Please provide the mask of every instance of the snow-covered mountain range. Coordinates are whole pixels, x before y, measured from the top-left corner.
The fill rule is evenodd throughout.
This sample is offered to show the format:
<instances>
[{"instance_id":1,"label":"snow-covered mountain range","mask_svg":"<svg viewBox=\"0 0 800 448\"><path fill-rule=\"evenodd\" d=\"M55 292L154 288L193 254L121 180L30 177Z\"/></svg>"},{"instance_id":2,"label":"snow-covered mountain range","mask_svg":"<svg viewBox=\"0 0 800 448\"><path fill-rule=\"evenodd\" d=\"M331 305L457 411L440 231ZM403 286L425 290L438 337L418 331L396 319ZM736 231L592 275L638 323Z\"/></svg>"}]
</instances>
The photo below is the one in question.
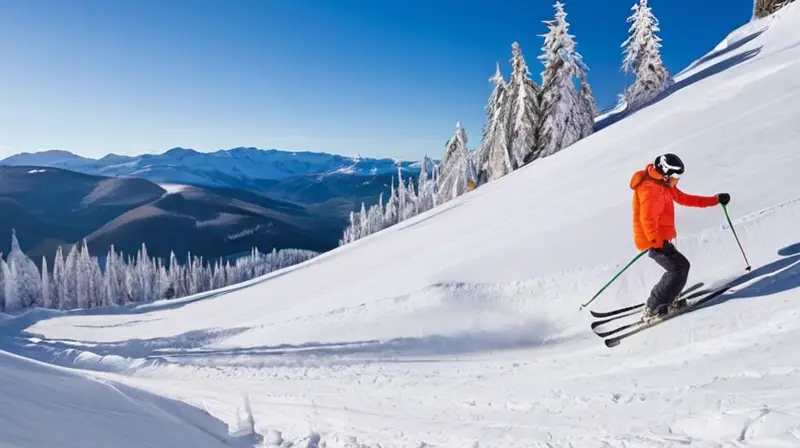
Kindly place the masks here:
<instances>
[{"instance_id":1,"label":"snow-covered mountain range","mask_svg":"<svg viewBox=\"0 0 800 448\"><path fill-rule=\"evenodd\" d=\"M126 176L144 178L152 181L218 187L247 188L265 181L276 181L298 176L329 174L348 174L366 176L396 174L398 169L407 170L418 170L419 162L385 158L381 159L353 157L316 152L294 152L241 147L206 153L184 148L173 148L161 154L147 154L134 157L112 154L99 159L86 158L64 150L52 150L33 153L23 153L11 156L0 161L0 165L24 166L40 166L60 168L96 175L109 176Z\"/></svg>"}]
</instances>

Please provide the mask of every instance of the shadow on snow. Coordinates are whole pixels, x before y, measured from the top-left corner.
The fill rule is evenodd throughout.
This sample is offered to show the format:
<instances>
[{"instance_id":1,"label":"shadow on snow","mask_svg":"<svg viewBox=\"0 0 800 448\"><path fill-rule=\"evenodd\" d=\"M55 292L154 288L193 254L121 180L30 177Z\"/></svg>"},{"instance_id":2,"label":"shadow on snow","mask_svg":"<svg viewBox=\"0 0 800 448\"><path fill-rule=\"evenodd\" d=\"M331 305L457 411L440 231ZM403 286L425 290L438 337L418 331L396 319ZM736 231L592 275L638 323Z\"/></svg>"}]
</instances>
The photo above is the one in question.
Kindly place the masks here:
<instances>
[{"instance_id":1,"label":"shadow on snow","mask_svg":"<svg viewBox=\"0 0 800 448\"><path fill-rule=\"evenodd\" d=\"M675 76L678 76L688 71L713 59L715 59L725 54L729 53L738 49L757 38L767 30L767 28L763 28L731 44L720 50L714 51L699 59Z\"/></svg>"},{"instance_id":2,"label":"shadow on snow","mask_svg":"<svg viewBox=\"0 0 800 448\"><path fill-rule=\"evenodd\" d=\"M761 52L761 47L753 49L737 54L704 69L675 83L649 102L637 108L633 109L628 108L617 114L613 114L601 122L596 123L595 128L595 132L599 131L620 121L634 114L660 102L672 95L689 86L734 67L754 58Z\"/></svg>"},{"instance_id":3,"label":"shadow on snow","mask_svg":"<svg viewBox=\"0 0 800 448\"><path fill-rule=\"evenodd\" d=\"M800 288L800 242L778 250L778 254L784 257L776 260L771 263L756 269L742 276L733 283L734 287L738 286L758 278L758 280L738 291L720 296L694 309L690 312L722 304L730 300L760 297L776 294Z\"/></svg>"},{"instance_id":4,"label":"shadow on snow","mask_svg":"<svg viewBox=\"0 0 800 448\"><path fill-rule=\"evenodd\" d=\"M47 340L26 332L19 336L6 340L2 348L19 355L45 362L62 366L104 371L122 372L127 370L170 363L182 359L211 361L215 358L238 357L272 358L294 355L298 357L355 357L386 358L404 356L442 356L530 348L559 342L547 336L552 333L550 325L543 321L500 330L467 331L450 335L430 335L418 337L401 337L382 340L377 339L347 342L314 342L242 348L220 349L201 349L209 344L243 333L250 328L238 328L226 330L197 330L170 337L135 339L109 343L93 343L71 340ZM247 364L257 363L258 359L247 359Z\"/></svg>"}]
</instances>

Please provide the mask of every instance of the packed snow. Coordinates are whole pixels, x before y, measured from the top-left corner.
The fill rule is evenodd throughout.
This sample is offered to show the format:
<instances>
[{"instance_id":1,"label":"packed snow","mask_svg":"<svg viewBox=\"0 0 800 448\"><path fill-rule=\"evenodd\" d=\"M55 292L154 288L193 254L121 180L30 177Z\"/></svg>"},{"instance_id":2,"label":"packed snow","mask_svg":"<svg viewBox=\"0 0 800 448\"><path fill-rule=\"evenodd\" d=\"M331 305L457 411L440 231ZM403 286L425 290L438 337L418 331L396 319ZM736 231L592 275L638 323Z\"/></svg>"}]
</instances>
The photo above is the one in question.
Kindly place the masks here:
<instances>
[{"instance_id":1,"label":"packed snow","mask_svg":"<svg viewBox=\"0 0 800 448\"><path fill-rule=\"evenodd\" d=\"M3 384L0 388L0 412L2 429L0 447L56 446L61 447L111 446L118 447L194 446L201 447L254 447L254 438L249 435L231 435L227 426L207 413L190 405L171 400L128 386L92 377L0 352L0 376Z\"/></svg>"},{"instance_id":2,"label":"packed snow","mask_svg":"<svg viewBox=\"0 0 800 448\"><path fill-rule=\"evenodd\" d=\"M744 26L722 51L714 51L680 74L670 95L558 153L509 174L434 209L305 262L223 291L138 307L63 313L32 313L0 322L4 350L55 365L91 371L93 375L194 405L235 428L246 396L251 402L254 428L268 446L385 447L610 447L734 446L775 447L800 445L800 203L800 183L795 181L800 155L800 4L794 3L777 16ZM638 334L610 350L590 329L591 315L578 308L637 254L632 240L630 175L664 152L679 153L688 167L679 187L691 194L731 193L730 214L753 271L745 273L745 262L721 208L677 209L678 247L692 262L690 281L713 283L744 274L734 289L704 307ZM643 256L589 307L604 310L643 301L662 271ZM32 398L13 394L1 407L0 430L7 431L16 405ZM106 426L84 435L101 446L108 439ZM31 445L49 440L44 431L30 431ZM6 396L19 387L0 380L0 392ZM38 383L30 386L34 398L47 391ZM13 375L24 366L12 363L3 376ZM84 406L102 406L103 397Z\"/></svg>"}]
</instances>

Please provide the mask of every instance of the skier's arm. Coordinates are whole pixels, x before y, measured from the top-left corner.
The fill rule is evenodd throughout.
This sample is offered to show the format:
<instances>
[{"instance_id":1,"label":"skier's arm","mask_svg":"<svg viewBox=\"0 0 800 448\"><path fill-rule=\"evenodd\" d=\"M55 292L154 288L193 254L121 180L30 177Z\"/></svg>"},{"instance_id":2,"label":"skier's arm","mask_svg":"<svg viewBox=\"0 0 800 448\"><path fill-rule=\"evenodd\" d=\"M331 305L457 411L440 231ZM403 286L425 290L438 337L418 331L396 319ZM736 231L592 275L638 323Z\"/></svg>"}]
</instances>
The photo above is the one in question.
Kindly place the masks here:
<instances>
[{"instance_id":1,"label":"skier's arm","mask_svg":"<svg viewBox=\"0 0 800 448\"><path fill-rule=\"evenodd\" d=\"M660 234L658 218L663 211L665 204L664 196L659 187L653 186L642 186L638 194L641 210L641 223L646 237L655 248L661 248L663 244L663 239Z\"/></svg>"},{"instance_id":2,"label":"skier's arm","mask_svg":"<svg viewBox=\"0 0 800 448\"><path fill-rule=\"evenodd\" d=\"M719 198L716 196L701 196L686 194L676 187L672 187L673 199L680 205L690 207L711 207L719 204Z\"/></svg>"}]
</instances>

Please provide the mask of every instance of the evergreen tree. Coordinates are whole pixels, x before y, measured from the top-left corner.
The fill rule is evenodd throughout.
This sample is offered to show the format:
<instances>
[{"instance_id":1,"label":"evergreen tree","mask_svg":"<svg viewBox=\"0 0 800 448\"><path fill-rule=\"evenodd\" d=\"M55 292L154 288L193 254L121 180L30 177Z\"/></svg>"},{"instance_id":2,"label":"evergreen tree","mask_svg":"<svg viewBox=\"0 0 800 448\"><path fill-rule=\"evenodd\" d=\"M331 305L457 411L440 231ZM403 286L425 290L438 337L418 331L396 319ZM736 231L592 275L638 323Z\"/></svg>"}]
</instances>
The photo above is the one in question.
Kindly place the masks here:
<instances>
[{"instance_id":1,"label":"evergreen tree","mask_svg":"<svg viewBox=\"0 0 800 448\"><path fill-rule=\"evenodd\" d=\"M493 83L494 87L484 110L487 118L481 143L478 150L478 185L503 177L514 169L510 151L508 133L508 121L507 86L497 63L495 74L488 79Z\"/></svg>"},{"instance_id":2,"label":"evergreen tree","mask_svg":"<svg viewBox=\"0 0 800 448\"><path fill-rule=\"evenodd\" d=\"M507 107L506 116L508 145L514 170L518 169L528 162L530 156L537 151L537 135L540 118L538 97L541 89L530 77L530 71L526 63L520 45L516 41L512 45L512 71L507 90L508 96L506 101Z\"/></svg>"},{"instance_id":3,"label":"evergreen tree","mask_svg":"<svg viewBox=\"0 0 800 448\"><path fill-rule=\"evenodd\" d=\"M90 307L101 307L106 305L108 299L107 299L105 291L105 284L102 272L100 267L98 257L91 257L90 270L89 272L90 276Z\"/></svg>"},{"instance_id":4,"label":"evergreen tree","mask_svg":"<svg viewBox=\"0 0 800 448\"><path fill-rule=\"evenodd\" d=\"M539 135L539 150L533 158L545 157L555 153L579 140L585 128L581 95L575 85L577 80L585 79L585 71L581 56L575 49L574 36L569 34L569 24L566 20L567 15L561 2L557 1L554 6L556 11L554 20L544 21L550 31L544 35L543 53L539 58L543 63L545 68L542 74L542 92L541 96L542 126Z\"/></svg>"},{"instance_id":5,"label":"evergreen tree","mask_svg":"<svg viewBox=\"0 0 800 448\"><path fill-rule=\"evenodd\" d=\"M12 228L12 235L11 250L7 258L8 263L11 275L10 282L7 279L7 284L11 284L13 295L12 309L36 307L43 307L42 288L42 279L38 269L34 262L21 250L15 231Z\"/></svg>"},{"instance_id":6,"label":"evergreen tree","mask_svg":"<svg viewBox=\"0 0 800 448\"><path fill-rule=\"evenodd\" d=\"M64 274L65 280L64 291L65 289L64 299L62 309L74 309L78 307L78 290L77 279L80 274L78 267L79 257L78 246L73 244L66 258Z\"/></svg>"},{"instance_id":7,"label":"evergreen tree","mask_svg":"<svg viewBox=\"0 0 800 448\"><path fill-rule=\"evenodd\" d=\"M52 295L51 281L48 269L46 257L42 256L41 272L42 294L43 306L44 308L51 309L55 308L55 302Z\"/></svg>"},{"instance_id":8,"label":"evergreen tree","mask_svg":"<svg viewBox=\"0 0 800 448\"><path fill-rule=\"evenodd\" d=\"M418 206L421 213L434 208L436 203L436 196L434 188L435 183L432 177L433 164L426 154L421 163L420 174L418 178Z\"/></svg>"},{"instance_id":9,"label":"evergreen tree","mask_svg":"<svg viewBox=\"0 0 800 448\"><path fill-rule=\"evenodd\" d=\"M53 277L53 283L54 287L52 292L54 300L54 304L57 309L67 309L67 290L66 267L61 246L59 246L56 251L54 262Z\"/></svg>"},{"instance_id":10,"label":"evergreen tree","mask_svg":"<svg viewBox=\"0 0 800 448\"><path fill-rule=\"evenodd\" d=\"M387 202L386 207L384 211L384 225L387 227L391 226L399 222L398 205L398 199L394 185L394 180L392 177L392 182L390 188L390 196Z\"/></svg>"},{"instance_id":11,"label":"evergreen tree","mask_svg":"<svg viewBox=\"0 0 800 448\"><path fill-rule=\"evenodd\" d=\"M5 312L18 310L22 307L19 303L15 282L10 268L8 264L5 260L0 260L0 271L2 271L3 282L4 292L3 290L4 300L3 309Z\"/></svg>"},{"instance_id":12,"label":"evergreen tree","mask_svg":"<svg viewBox=\"0 0 800 448\"><path fill-rule=\"evenodd\" d=\"M78 250L75 265L76 287L76 296L77 308L84 309L90 308L92 290L91 283L91 261L85 238L83 239L81 248Z\"/></svg>"},{"instance_id":13,"label":"evergreen tree","mask_svg":"<svg viewBox=\"0 0 800 448\"><path fill-rule=\"evenodd\" d=\"M454 134L451 139L447 142L441 164L441 169L437 202L444 203L465 193L468 189L468 181L476 181L475 172L471 163L467 148L467 138L464 130L460 122L458 122Z\"/></svg>"},{"instance_id":14,"label":"evergreen tree","mask_svg":"<svg viewBox=\"0 0 800 448\"><path fill-rule=\"evenodd\" d=\"M660 31L659 23L648 4L648 0L640 0L632 7L633 13L627 21L632 24L629 30L630 35L622 45L625 49L625 57L623 61L623 72L635 74L635 82L625 91L625 96L629 109L638 109L653 99L671 85L673 81L660 56L661 39L655 34Z\"/></svg>"},{"instance_id":15,"label":"evergreen tree","mask_svg":"<svg viewBox=\"0 0 800 448\"><path fill-rule=\"evenodd\" d=\"M594 132L595 118L598 114L596 102L593 92L591 88L585 79L581 79L581 84L580 101L578 114L581 115L579 119L581 124L580 137L581 139L590 135Z\"/></svg>"}]
</instances>

